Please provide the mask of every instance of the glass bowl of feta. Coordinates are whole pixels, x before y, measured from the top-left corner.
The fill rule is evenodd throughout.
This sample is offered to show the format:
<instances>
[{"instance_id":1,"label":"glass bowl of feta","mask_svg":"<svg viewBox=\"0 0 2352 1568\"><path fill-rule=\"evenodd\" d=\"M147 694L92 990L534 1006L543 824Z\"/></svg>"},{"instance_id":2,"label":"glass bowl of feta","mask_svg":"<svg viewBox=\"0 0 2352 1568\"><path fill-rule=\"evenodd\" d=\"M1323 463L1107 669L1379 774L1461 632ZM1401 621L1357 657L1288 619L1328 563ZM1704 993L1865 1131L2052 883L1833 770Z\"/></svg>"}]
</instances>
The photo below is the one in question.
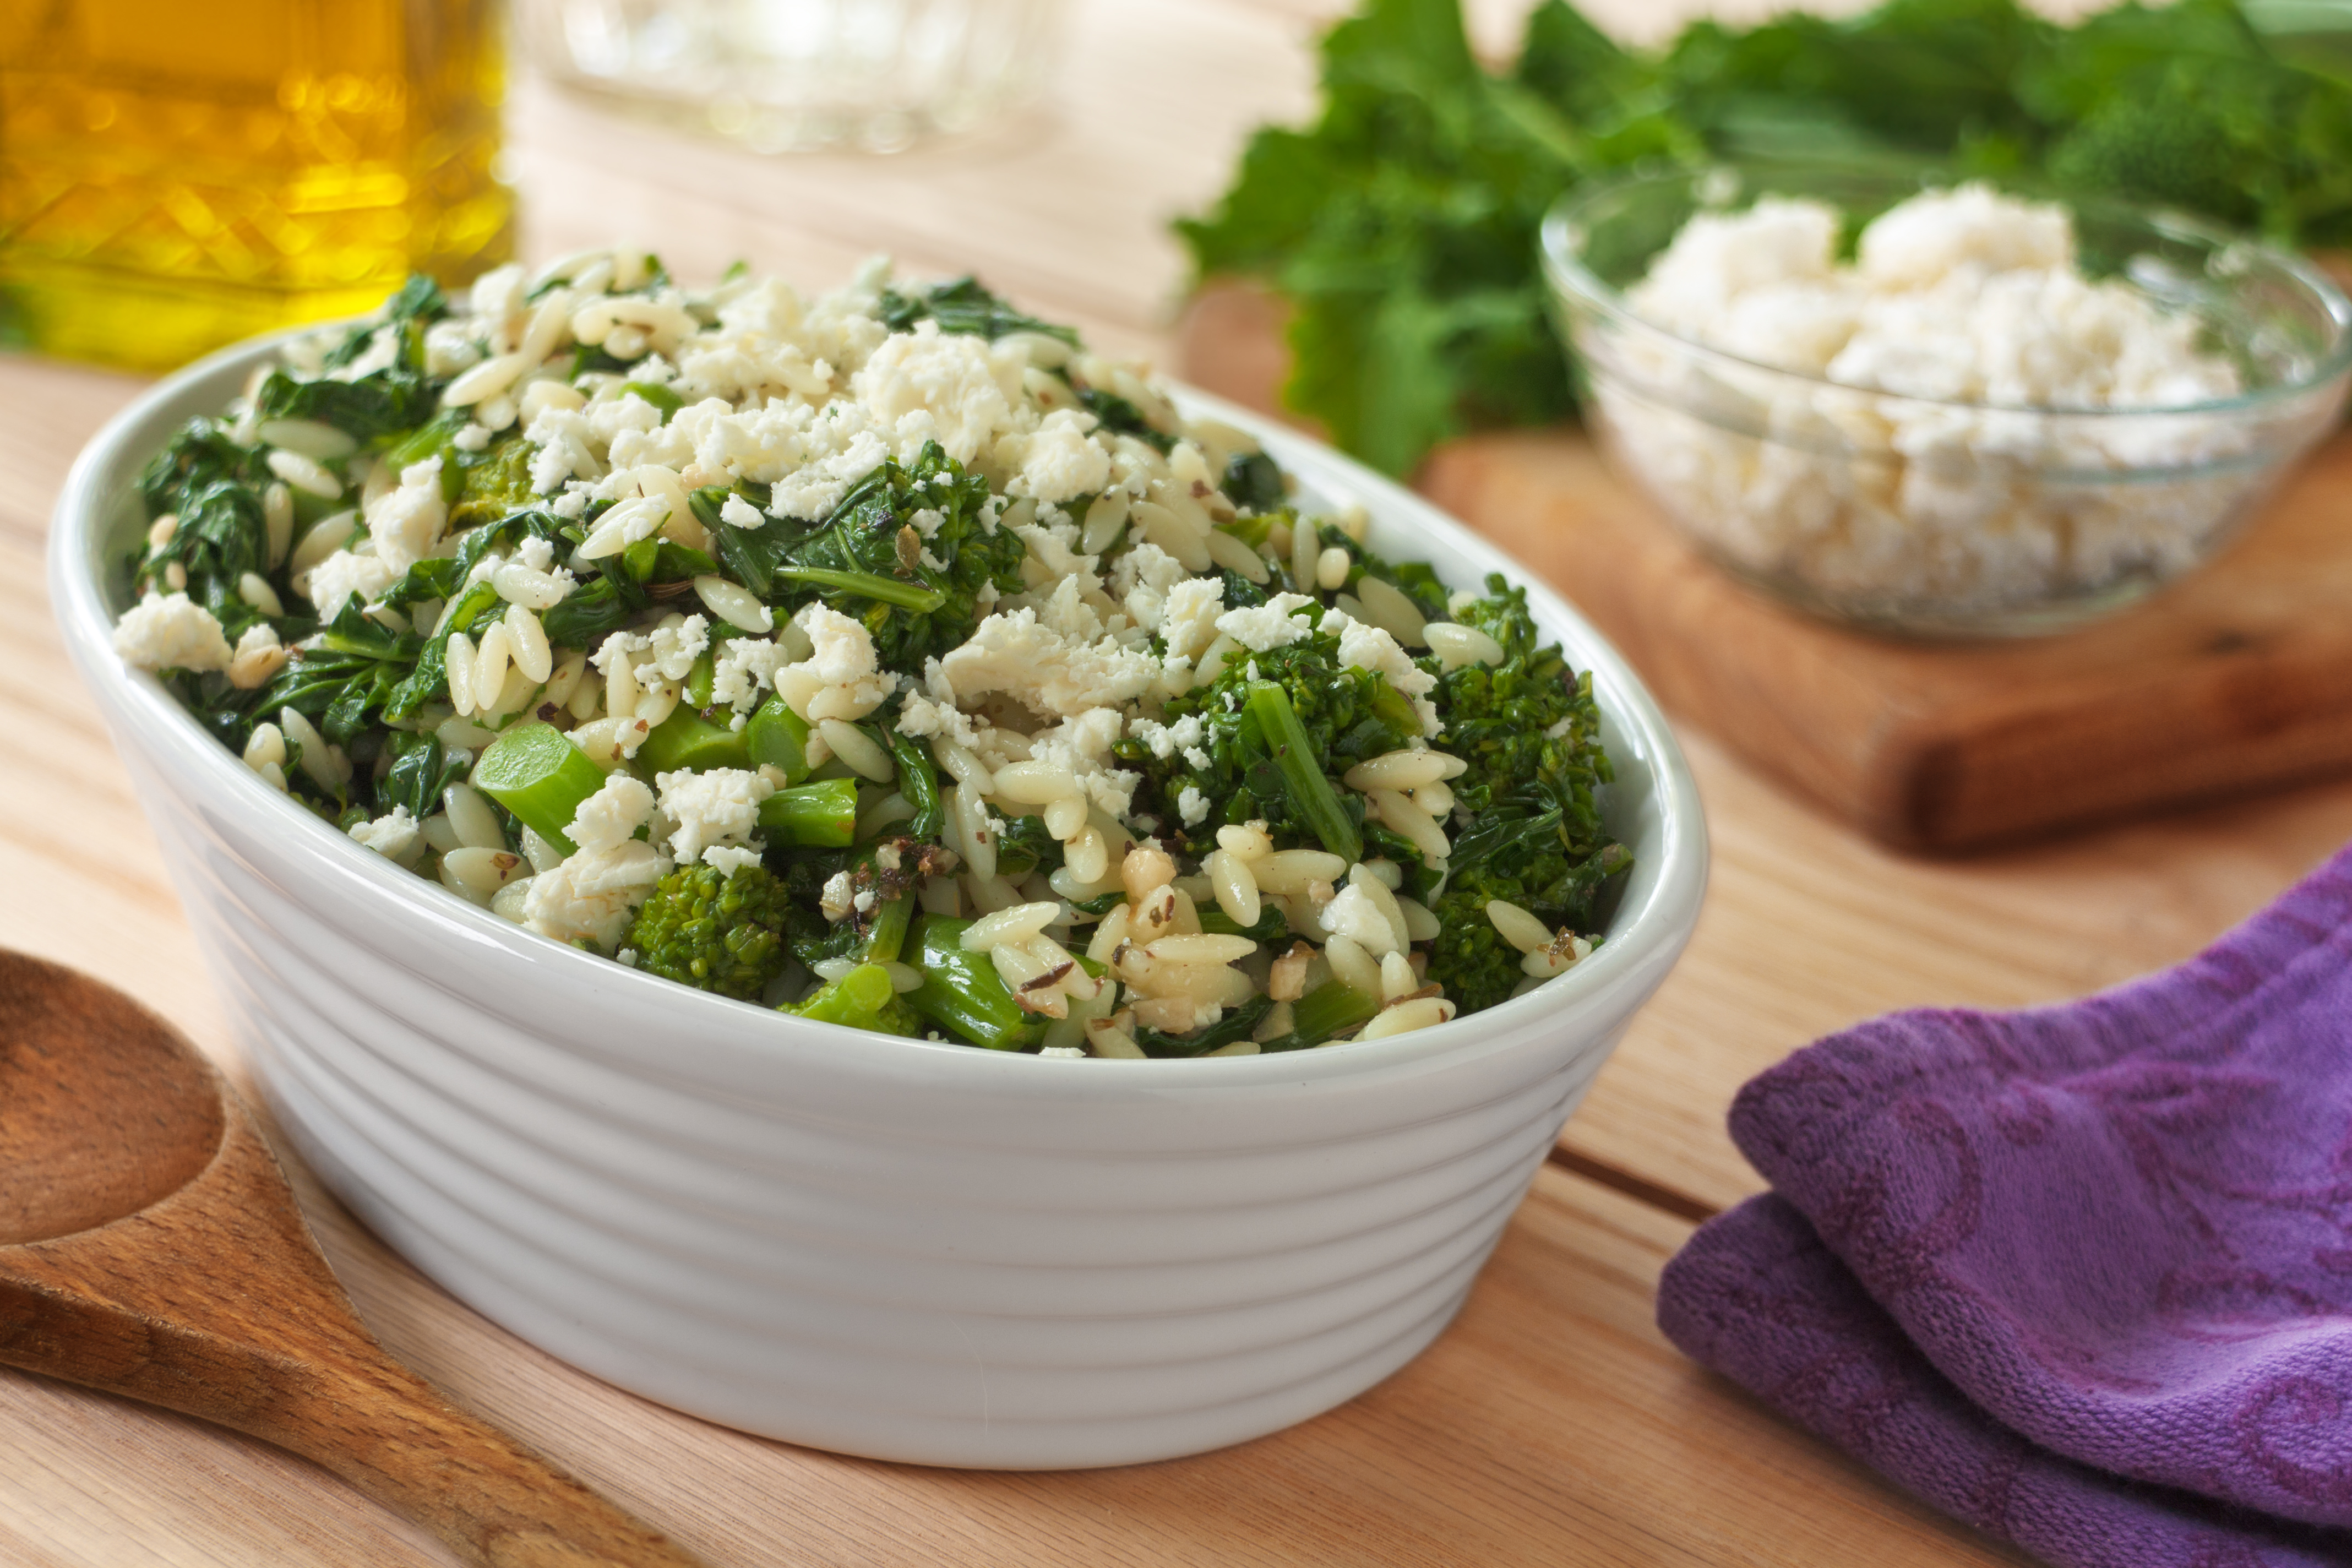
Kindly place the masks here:
<instances>
[{"instance_id":1,"label":"glass bowl of feta","mask_svg":"<svg viewBox=\"0 0 2352 1568\"><path fill-rule=\"evenodd\" d=\"M2294 256L2178 214L2116 202L2053 199L1910 169L1754 163L1646 173L1583 187L1554 207L1541 232L1545 273L1587 417L1604 447L1693 545L1739 579L1804 611L1883 632L1928 637L2022 636L2063 630L2130 605L2216 553L2237 533L2287 469L2336 422L2352 362L2352 306L2318 269Z\"/></svg>"}]
</instances>

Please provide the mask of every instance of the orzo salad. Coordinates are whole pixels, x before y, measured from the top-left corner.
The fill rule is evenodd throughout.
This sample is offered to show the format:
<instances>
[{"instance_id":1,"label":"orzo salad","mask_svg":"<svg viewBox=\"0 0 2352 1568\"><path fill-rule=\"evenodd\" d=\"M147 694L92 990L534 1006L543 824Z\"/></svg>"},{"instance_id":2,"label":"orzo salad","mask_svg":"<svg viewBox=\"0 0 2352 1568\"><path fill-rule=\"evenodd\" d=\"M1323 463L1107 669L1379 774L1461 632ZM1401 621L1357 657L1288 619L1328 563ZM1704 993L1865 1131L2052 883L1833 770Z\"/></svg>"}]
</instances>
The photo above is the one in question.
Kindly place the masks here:
<instances>
[{"instance_id":1,"label":"orzo salad","mask_svg":"<svg viewBox=\"0 0 2352 1568\"><path fill-rule=\"evenodd\" d=\"M488 274L457 299L419 279L371 320L290 342L218 417L192 421L142 476L151 521L115 639L265 781L377 853L528 929L690 986L870 1030L1063 1056L1184 1057L1280 1051L1402 1033L1491 1005L1562 973L1590 952L1630 855L1604 829L1594 795L1611 778L1590 683L1538 637L1520 589L1448 593L1428 566L1375 555L1360 508L1305 516L1291 481L1247 434L1184 416L1139 366L1108 361L968 280L902 287L882 263L816 300L739 268L711 289L683 289L648 256L624 249Z\"/></svg>"}]
</instances>

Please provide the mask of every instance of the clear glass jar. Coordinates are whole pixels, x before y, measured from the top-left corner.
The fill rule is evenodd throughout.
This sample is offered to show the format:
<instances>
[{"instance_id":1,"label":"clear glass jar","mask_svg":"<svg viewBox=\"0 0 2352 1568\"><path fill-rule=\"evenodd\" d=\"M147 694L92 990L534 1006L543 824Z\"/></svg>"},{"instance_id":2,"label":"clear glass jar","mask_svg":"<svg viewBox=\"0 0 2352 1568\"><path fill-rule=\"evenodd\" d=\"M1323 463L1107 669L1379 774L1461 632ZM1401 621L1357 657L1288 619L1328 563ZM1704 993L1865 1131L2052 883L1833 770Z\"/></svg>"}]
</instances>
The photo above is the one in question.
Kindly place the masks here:
<instances>
[{"instance_id":1,"label":"clear glass jar","mask_svg":"<svg viewBox=\"0 0 2352 1568\"><path fill-rule=\"evenodd\" d=\"M78 0L0 4L0 306L12 337L45 353L161 370L265 330L371 310L417 270L455 285L509 258L514 196L495 175L505 65L495 0Z\"/></svg>"},{"instance_id":2,"label":"clear glass jar","mask_svg":"<svg viewBox=\"0 0 2352 1568\"><path fill-rule=\"evenodd\" d=\"M567 84L664 121L719 133L768 153L844 147L876 152L898 151L931 136L971 131L1035 98L1057 59L1065 0L521 0L522 36L536 65Z\"/></svg>"}]
</instances>

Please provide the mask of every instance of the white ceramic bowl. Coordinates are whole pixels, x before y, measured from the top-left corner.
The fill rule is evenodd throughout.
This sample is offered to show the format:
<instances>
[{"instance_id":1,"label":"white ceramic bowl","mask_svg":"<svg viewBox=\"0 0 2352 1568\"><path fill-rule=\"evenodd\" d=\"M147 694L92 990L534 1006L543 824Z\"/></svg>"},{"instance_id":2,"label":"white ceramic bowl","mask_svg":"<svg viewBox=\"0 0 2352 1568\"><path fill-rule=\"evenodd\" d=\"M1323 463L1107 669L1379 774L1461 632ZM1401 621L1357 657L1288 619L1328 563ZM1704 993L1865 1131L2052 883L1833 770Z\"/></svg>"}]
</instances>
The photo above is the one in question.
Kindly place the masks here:
<instances>
[{"instance_id":1,"label":"white ceramic bowl","mask_svg":"<svg viewBox=\"0 0 2352 1568\"><path fill-rule=\"evenodd\" d=\"M1402 1367L1449 1321L1562 1125L1635 1012L1662 982L1691 932L1706 882L1706 840L1694 783L1658 710L1617 654L1563 602L1497 551L1412 495L1319 446L1201 396L1184 402L1252 429L1311 490L1367 504L1378 550L1429 559L1456 585L1497 570L1527 584L1538 619L1594 678L1618 776L1604 810L1637 858L1606 944L1565 978L1516 1002L1424 1032L1297 1053L1198 1060L1050 1059L866 1034L794 1019L645 975L518 929L367 851L268 788L109 643L139 518L135 476L184 419L224 406L269 343L234 348L163 382L113 421L79 458L57 510L48 574L65 639L115 736L263 1093L299 1153L373 1230L457 1296L522 1337L619 1386L725 1425L834 1451L949 1466L1070 1468L1168 1458L1256 1436L1325 1411Z\"/></svg>"}]
</instances>

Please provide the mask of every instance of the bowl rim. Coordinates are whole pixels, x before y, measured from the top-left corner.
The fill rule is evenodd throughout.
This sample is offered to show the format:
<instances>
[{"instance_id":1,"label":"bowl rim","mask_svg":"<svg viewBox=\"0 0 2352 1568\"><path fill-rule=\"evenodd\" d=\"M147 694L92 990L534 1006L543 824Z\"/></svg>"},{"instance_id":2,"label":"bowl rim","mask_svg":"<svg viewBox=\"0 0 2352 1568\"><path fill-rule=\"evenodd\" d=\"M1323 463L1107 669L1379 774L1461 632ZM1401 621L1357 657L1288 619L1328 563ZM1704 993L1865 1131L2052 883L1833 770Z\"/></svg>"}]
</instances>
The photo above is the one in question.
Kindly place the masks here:
<instances>
[{"instance_id":1,"label":"bowl rim","mask_svg":"<svg viewBox=\"0 0 2352 1568\"><path fill-rule=\"evenodd\" d=\"M2299 254L2173 207L2119 199L2066 195L2026 182L1983 174L1961 175L1931 162L1868 163L1821 159L1718 158L1698 165L1649 161L1576 185L1549 206L1539 225L1539 257L1547 281L1556 295L1612 322L1678 349L1697 361L1787 378L1791 382L1928 409L2082 419L2155 419L2241 414L2308 396L2352 370L2352 300L2325 272ZM2335 327L2335 342L2303 377L2220 399L2162 406L2086 406L1999 403L1925 396L1834 381L1826 375L1740 355L1657 324L1627 307L1622 294L1585 266L1574 236L1580 216L1598 202L1639 187L1689 184L1726 173L1743 177L1760 173L1829 175L1925 190L1979 184L2029 199L2137 221L2163 235L2251 254L2290 276L2314 297Z\"/></svg>"},{"instance_id":2,"label":"bowl rim","mask_svg":"<svg viewBox=\"0 0 2352 1568\"><path fill-rule=\"evenodd\" d=\"M712 1025L711 1044L740 1034L758 1013L781 1025L779 1047L824 1050L835 1065L890 1073L925 1061L973 1086L1017 1081L1049 1093L1163 1093L1360 1077L1421 1067L1430 1058L1480 1056L1478 1035L1516 1039L1530 1025L1607 1002L1635 983L1644 1001L1689 939L1708 879L1709 839L1695 779L1663 712L1628 664L1592 624L1533 573L1421 497L1332 447L1265 416L1171 379L1163 382L1188 416L1218 418L1258 437L1286 468L1429 540L1429 553L1505 573L1528 590L1531 609L1607 693L1607 715L1633 744L1612 762L1647 768L1658 819L1657 868L1640 904L1622 906L1612 939L1547 987L1447 1023L1382 1038L1270 1055L1130 1059L1049 1058L777 1016L763 1006L684 986L533 932L462 898L418 899L439 885L392 862L272 790L188 713L151 671L132 669L114 652L108 586L84 566L100 544L113 493L102 482L110 469L135 475L186 415L172 409L200 384L249 368L286 341L336 325L324 321L259 336L226 348L158 381L110 419L78 455L53 510L47 568L54 616L85 682L126 728L147 730L170 751L177 784L284 840L346 886L381 893L422 936L433 930L533 966L530 984L619 992L670 1011L682 1031L699 1018ZM1047 1075L1007 1081L1005 1072Z\"/></svg>"}]
</instances>

